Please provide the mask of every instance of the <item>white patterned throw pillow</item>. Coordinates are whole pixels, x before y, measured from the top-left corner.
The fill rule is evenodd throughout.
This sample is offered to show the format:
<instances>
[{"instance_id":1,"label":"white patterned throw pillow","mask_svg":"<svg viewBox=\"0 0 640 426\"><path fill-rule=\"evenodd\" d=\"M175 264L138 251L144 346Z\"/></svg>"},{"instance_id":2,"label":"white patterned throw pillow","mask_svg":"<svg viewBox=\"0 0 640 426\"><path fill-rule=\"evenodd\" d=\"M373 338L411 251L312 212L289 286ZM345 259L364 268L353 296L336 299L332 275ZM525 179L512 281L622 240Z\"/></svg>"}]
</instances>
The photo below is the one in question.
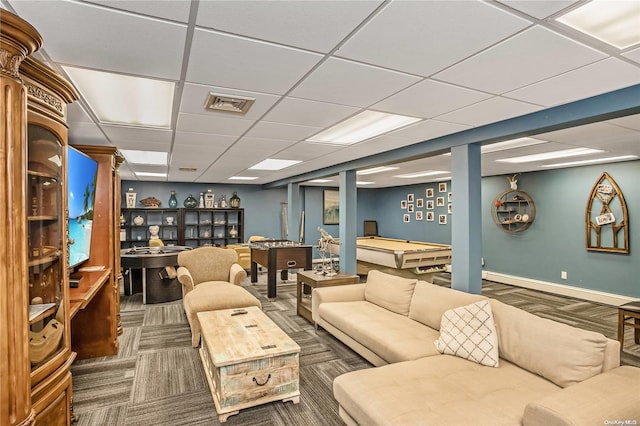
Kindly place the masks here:
<instances>
[{"instance_id":1,"label":"white patterned throw pillow","mask_svg":"<svg viewBox=\"0 0 640 426\"><path fill-rule=\"evenodd\" d=\"M499 359L498 341L497 334L489 301L483 300L472 304L446 311L442 316L440 330L440 337L434 343L439 353L454 355L489 367L498 367Z\"/></svg>"}]
</instances>

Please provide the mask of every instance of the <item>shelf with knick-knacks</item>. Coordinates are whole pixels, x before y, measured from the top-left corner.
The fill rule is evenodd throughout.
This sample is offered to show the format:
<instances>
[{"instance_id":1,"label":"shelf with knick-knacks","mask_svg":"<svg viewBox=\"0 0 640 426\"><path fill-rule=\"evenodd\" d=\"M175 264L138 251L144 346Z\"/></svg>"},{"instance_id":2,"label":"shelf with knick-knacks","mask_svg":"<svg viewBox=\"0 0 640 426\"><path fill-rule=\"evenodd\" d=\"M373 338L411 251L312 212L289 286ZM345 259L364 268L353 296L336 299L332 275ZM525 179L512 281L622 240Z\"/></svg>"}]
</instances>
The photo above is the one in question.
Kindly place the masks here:
<instances>
[{"instance_id":1,"label":"shelf with knick-knacks","mask_svg":"<svg viewBox=\"0 0 640 426\"><path fill-rule=\"evenodd\" d=\"M499 227L504 231L510 233L521 232L527 229L534 221L536 212L535 205L532 198L526 192L517 190L510 189L502 192L495 197L492 208L492 216L495 223Z\"/></svg>"},{"instance_id":2,"label":"shelf with knick-knacks","mask_svg":"<svg viewBox=\"0 0 640 426\"><path fill-rule=\"evenodd\" d=\"M142 247L148 246L152 235L149 226L159 226L158 236L165 246L174 245L197 247L202 246L225 246L229 244L236 244L244 242L244 209L238 209L176 208L178 209L137 208L133 209L123 208L121 212L121 248Z\"/></svg>"}]
</instances>

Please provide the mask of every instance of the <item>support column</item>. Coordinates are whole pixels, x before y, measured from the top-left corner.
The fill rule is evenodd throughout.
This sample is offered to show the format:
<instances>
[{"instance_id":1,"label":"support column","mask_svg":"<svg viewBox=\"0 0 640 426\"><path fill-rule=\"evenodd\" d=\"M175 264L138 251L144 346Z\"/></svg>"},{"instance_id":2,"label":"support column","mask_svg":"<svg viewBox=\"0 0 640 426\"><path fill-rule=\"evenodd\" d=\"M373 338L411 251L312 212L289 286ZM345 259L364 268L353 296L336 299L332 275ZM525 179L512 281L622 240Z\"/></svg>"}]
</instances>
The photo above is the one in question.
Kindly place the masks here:
<instances>
[{"instance_id":1,"label":"support column","mask_svg":"<svg viewBox=\"0 0 640 426\"><path fill-rule=\"evenodd\" d=\"M452 157L452 177L453 209L451 234L452 250L452 269L451 284L452 288L470 293L480 294L482 290L482 269L481 265L482 247L481 216L482 212L481 199L481 155L480 146L475 144L455 146L451 149Z\"/></svg>"},{"instance_id":2,"label":"support column","mask_svg":"<svg viewBox=\"0 0 640 426\"><path fill-rule=\"evenodd\" d=\"M340 268L342 272L353 274L357 273L356 252L357 220L357 197L356 174L355 170L348 170L339 173L339 216L340 258Z\"/></svg>"},{"instance_id":3,"label":"support column","mask_svg":"<svg viewBox=\"0 0 640 426\"><path fill-rule=\"evenodd\" d=\"M300 186L298 183L289 183L288 186L288 213L287 211L289 228L288 239L292 241L299 241L301 211Z\"/></svg>"}]
</instances>

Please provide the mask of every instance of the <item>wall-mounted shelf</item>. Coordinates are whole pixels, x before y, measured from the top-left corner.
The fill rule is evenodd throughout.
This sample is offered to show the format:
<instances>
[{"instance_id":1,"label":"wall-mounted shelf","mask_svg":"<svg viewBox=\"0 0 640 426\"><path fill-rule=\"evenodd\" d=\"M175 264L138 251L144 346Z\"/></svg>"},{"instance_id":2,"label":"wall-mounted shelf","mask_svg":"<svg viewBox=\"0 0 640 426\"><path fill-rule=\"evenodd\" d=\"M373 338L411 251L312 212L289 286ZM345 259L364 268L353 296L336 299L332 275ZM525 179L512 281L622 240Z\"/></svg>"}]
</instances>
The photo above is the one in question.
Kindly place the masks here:
<instances>
[{"instance_id":1,"label":"wall-mounted shelf","mask_svg":"<svg viewBox=\"0 0 640 426\"><path fill-rule=\"evenodd\" d=\"M492 217L497 226L505 232L512 233L521 232L527 229L534 221L536 212L535 205L531 197L525 191L514 190L510 189L502 192L494 199L492 207Z\"/></svg>"}]
</instances>

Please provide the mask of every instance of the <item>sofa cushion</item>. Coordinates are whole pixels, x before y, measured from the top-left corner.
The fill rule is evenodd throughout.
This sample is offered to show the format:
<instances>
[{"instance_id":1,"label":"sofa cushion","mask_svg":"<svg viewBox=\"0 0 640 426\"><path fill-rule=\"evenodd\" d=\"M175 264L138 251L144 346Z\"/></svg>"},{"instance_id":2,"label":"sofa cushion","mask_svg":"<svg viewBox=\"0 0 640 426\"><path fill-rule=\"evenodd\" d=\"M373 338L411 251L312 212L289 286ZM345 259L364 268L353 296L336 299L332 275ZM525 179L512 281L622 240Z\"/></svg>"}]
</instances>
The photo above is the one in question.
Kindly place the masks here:
<instances>
[{"instance_id":1,"label":"sofa cushion","mask_svg":"<svg viewBox=\"0 0 640 426\"><path fill-rule=\"evenodd\" d=\"M600 373L603 369L604 355L607 338L602 334L577 328L537 316L517 308L492 299L491 304L497 331L500 356L563 387L578 383Z\"/></svg>"},{"instance_id":2,"label":"sofa cushion","mask_svg":"<svg viewBox=\"0 0 640 426\"><path fill-rule=\"evenodd\" d=\"M349 302L323 303L319 305L318 312L322 320L339 330L389 363L409 360L427 356L439 355L433 343L438 337L438 332L408 318L366 301L354 301Z\"/></svg>"},{"instance_id":3,"label":"sofa cushion","mask_svg":"<svg viewBox=\"0 0 640 426\"><path fill-rule=\"evenodd\" d=\"M365 425L492 425L520 425L525 407L529 402L558 391L560 388L551 382L502 359L498 368L491 368L448 355L440 355L368 369L364 369L344 374L333 380L334 396L340 405L358 424Z\"/></svg>"},{"instance_id":4,"label":"sofa cushion","mask_svg":"<svg viewBox=\"0 0 640 426\"><path fill-rule=\"evenodd\" d=\"M418 280L404 278L388 274L375 270L369 271L365 290L365 299L370 302L396 313L403 315L408 315L410 303L412 298L415 285Z\"/></svg>"},{"instance_id":5,"label":"sofa cushion","mask_svg":"<svg viewBox=\"0 0 640 426\"><path fill-rule=\"evenodd\" d=\"M460 357L490 367L498 367L499 358L497 335L489 302L485 300L447 311L443 315L440 328L440 338L434 342L439 352Z\"/></svg>"},{"instance_id":6,"label":"sofa cushion","mask_svg":"<svg viewBox=\"0 0 640 426\"><path fill-rule=\"evenodd\" d=\"M421 281L417 281L411 302L409 313L409 318L420 322L434 329L439 330L442 316L445 311L476 302L487 298L479 295L471 294Z\"/></svg>"}]
</instances>

